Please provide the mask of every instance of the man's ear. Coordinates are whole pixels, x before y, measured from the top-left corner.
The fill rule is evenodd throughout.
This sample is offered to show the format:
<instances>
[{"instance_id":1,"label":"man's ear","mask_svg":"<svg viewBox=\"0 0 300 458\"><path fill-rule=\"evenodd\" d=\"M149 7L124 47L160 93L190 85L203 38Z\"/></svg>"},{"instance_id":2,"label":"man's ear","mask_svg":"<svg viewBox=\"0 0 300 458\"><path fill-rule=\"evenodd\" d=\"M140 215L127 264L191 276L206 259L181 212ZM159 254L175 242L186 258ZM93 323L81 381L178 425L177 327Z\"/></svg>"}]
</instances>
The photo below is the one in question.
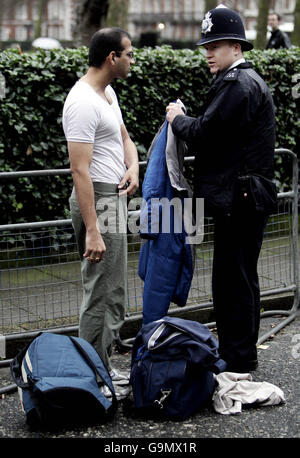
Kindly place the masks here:
<instances>
[{"instance_id":1,"label":"man's ear","mask_svg":"<svg viewBox=\"0 0 300 458\"><path fill-rule=\"evenodd\" d=\"M115 51L111 51L109 55L108 55L106 59L112 64L114 64L116 56L116 55Z\"/></svg>"}]
</instances>

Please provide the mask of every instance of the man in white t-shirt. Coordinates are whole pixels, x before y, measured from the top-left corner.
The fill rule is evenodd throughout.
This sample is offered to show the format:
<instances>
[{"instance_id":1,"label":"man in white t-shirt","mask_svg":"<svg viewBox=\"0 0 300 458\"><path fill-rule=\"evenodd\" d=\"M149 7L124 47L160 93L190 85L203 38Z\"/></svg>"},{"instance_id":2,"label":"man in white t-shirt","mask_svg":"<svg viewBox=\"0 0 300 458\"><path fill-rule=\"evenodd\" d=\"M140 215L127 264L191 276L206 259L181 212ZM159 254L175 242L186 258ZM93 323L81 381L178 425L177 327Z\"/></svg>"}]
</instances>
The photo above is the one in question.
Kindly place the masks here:
<instances>
[{"instance_id":1,"label":"man in white t-shirt","mask_svg":"<svg viewBox=\"0 0 300 458\"><path fill-rule=\"evenodd\" d=\"M74 186L70 201L71 214L80 256L83 287L83 299L80 313L79 336L89 341L100 355L111 372L113 380L123 378L110 364L111 347L119 332L124 320L127 297L127 276L126 195L132 195L138 187L138 178L139 168L137 151L126 130L116 95L110 84L115 78L127 78L131 65L134 61L130 37L124 30L117 28L104 28L95 33L91 40L89 52L89 67L87 73L73 86L66 99L63 110L63 126L68 145L71 171L73 176ZM105 218L110 220L108 227Z\"/></svg>"}]
</instances>

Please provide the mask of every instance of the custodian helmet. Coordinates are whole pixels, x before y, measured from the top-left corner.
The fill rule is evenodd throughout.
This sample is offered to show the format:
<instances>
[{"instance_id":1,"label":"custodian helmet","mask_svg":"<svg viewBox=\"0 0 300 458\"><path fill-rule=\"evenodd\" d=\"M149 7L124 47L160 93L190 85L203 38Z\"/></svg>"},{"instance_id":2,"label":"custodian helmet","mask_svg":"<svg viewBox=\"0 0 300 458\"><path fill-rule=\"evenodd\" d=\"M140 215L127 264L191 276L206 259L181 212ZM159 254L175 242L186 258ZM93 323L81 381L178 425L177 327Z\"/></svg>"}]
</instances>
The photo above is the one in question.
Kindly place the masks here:
<instances>
[{"instance_id":1,"label":"custodian helmet","mask_svg":"<svg viewBox=\"0 0 300 458\"><path fill-rule=\"evenodd\" d=\"M207 12L202 22L202 27L201 40L196 45L204 45L213 41L226 40L234 40L240 42L243 51L251 50L253 47L252 43L246 39L244 26L241 17L233 10L226 7L220 6Z\"/></svg>"}]
</instances>

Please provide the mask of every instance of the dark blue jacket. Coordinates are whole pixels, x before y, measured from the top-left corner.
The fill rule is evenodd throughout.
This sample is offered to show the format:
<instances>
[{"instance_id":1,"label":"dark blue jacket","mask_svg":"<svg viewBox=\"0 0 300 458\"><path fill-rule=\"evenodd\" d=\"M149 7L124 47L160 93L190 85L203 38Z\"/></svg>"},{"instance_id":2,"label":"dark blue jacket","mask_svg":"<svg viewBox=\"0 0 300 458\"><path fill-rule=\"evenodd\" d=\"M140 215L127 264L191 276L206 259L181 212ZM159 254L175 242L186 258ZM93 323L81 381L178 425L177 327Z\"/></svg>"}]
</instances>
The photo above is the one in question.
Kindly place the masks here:
<instances>
[{"instance_id":1,"label":"dark blue jacket","mask_svg":"<svg viewBox=\"0 0 300 458\"><path fill-rule=\"evenodd\" d=\"M159 319L167 314L170 302L173 302L179 306L184 306L187 300L193 275L194 265L194 245L189 244L187 239L188 235L185 229L182 214L184 198L191 197L191 191L181 172L182 156L184 152L183 143L175 138L166 120L155 137L149 151L150 156L142 187L143 197L140 219L140 234L143 240L140 252L138 274L144 282L143 301L143 324ZM178 202L182 202L182 207L175 208L168 212L168 204L175 197L179 198ZM161 205L162 198L166 198L165 204ZM167 215L169 219L167 222L162 218Z\"/></svg>"}]
</instances>

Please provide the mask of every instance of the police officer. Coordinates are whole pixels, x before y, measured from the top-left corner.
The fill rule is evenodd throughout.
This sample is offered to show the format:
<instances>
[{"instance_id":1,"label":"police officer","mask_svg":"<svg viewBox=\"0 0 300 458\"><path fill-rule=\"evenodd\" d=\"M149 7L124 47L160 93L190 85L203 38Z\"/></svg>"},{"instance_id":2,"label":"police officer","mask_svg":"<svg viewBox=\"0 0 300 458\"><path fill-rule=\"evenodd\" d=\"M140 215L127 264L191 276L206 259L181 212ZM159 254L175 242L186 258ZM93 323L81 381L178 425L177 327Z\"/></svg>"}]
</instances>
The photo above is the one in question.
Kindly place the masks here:
<instances>
[{"instance_id":1,"label":"police officer","mask_svg":"<svg viewBox=\"0 0 300 458\"><path fill-rule=\"evenodd\" d=\"M275 123L273 101L265 83L244 58L243 52L252 49L252 44L246 40L244 27L240 16L234 11L225 7L217 7L206 14L202 24L201 40L197 44L205 47L208 67L213 75L213 82L208 92L206 104L201 115L196 118L186 116L176 103L170 103L167 108L167 118L175 135L188 143L191 152L195 154L194 191L196 196L204 198L205 213L214 217L214 251L212 284L213 300L218 334L220 355L228 364L228 370L239 372L246 372L257 369L257 354L256 345L259 331L260 311L260 295L257 266L267 215L252 206L250 197L246 192L241 194L240 177L256 174L272 180L274 172Z\"/></svg>"}]
</instances>

